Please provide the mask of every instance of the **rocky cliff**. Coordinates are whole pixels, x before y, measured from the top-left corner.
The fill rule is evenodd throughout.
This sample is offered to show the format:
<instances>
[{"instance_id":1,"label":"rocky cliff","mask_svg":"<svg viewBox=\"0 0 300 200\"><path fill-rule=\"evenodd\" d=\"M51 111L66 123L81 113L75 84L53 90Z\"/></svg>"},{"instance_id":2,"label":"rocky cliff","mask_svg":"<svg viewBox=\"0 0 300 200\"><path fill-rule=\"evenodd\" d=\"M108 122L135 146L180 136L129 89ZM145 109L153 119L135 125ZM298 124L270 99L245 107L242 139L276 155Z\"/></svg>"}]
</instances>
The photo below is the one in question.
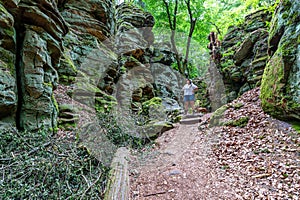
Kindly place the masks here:
<instances>
[{"instance_id":1,"label":"rocky cliff","mask_svg":"<svg viewBox=\"0 0 300 200\"><path fill-rule=\"evenodd\" d=\"M221 51L222 57L217 66L223 78L228 101L231 101L241 94L260 85L262 76L268 57L267 53L268 45L267 41L268 39L268 29L267 24L271 19L272 14L265 10L260 10L245 17L245 22L237 26L230 27L221 44Z\"/></svg>"},{"instance_id":2,"label":"rocky cliff","mask_svg":"<svg viewBox=\"0 0 300 200\"><path fill-rule=\"evenodd\" d=\"M265 111L278 118L286 120L296 120L300 121L300 3L289 0L283 0L279 5L272 20L269 39L268 37L269 50L268 50L270 58L265 69L262 81L261 92L262 106Z\"/></svg>"},{"instance_id":3,"label":"rocky cliff","mask_svg":"<svg viewBox=\"0 0 300 200\"><path fill-rule=\"evenodd\" d=\"M261 85L261 96L263 109L267 112L276 117L285 120L299 120L300 92L299 83L300 79L299 72L299 9L300 3L288 0L283 0L277 7L274 16L267 10L261 10L246 16L245 22L238 26L230 27L228 32L221 43L220 53L223 57L220 59L213 59L222 76L225 88L227 101L231 101L248 90Z\"/></svg>"},{"instance_id":4,"label":"rocky cliff","mask_svg":"<svg viewBox=\"0 0 300 200\"><path fill-rule=\"evenodd\" d=\"M57 69L59 68L60 58L63 52L63 36L67 33L68 28L57 8L57 3L46 1L31 1L27 0L21 1L8 0L6 1L1 1L1 27L5 27L1 31L1 77L1 103L0 107L2 120L5 116L7 122L11 122L16 125L19 129L27 129L36 130L42 128L50 129L56 126L57 110L56 102L53 96L53 91L57 85L58 81Z\"/></svg>"},{"instance_id":5,"label":"rocky cliff","mask_svg":"<svg viewBox=\"0 0 300 200\"><path fill-rule=\"evenodd\" d=\"M104 0L100 1L90 0L70 0L66 1L62 0L51 1L47 0L6 0L0 2L1 17L0 48L1 55L0 70L0 112L1 127L10 126L16 126L22 130L33 130L46 129L55 131L58 125L67 122L62 118L70 111L65 109L58 110L66 106L56 101L53 91L61 84L70 86L66 93L76 101L92 107L98 112L104 112L117 108L128 114L142 113L146 103L156 96L160 98L164 116L153 116L148 119L153 122L170 121L168 113L178 110L180 102L180 89L184 82L183 77L166 65L165 53L152 46L154 39L152 28L154 24L154 17L140 9L127 4L115 5L114 1Z\"/></svg>"}]
</instances>

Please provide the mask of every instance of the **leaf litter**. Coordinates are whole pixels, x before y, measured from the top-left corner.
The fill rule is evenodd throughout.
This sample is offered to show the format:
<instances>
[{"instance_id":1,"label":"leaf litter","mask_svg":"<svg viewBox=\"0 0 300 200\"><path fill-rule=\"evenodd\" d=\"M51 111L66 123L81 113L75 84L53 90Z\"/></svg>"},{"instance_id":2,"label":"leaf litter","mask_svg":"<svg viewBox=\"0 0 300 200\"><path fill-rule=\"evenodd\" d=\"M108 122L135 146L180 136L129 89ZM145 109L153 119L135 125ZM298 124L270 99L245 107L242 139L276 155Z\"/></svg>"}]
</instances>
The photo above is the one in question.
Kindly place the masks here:
<instances>
[{"instance_id":1,"label":"leaf litter","mask_svg":"<svg viewBox=\"0 0 300 200\"><path fill-rule=\"evenodd\" d=\"M291 199L298 200L300 195L300 134L291 127L288 123L275 119L262 111L259 95L259 87L245 93L239 98L228 104L228 108L225 112L222 120L225 125L210 127L209 125L211 114L204 115L200 123L195 125L176 125L175 128L165 133L155 141L151 148L145 149L141 152L132 152L130 184L131 188L130 199L179 199L260 199ZM238 120L243 117L247 117L248 122L240 127L226 122ZM180 150L175 150L178 145Z\"/></svg>"}]
</instances>

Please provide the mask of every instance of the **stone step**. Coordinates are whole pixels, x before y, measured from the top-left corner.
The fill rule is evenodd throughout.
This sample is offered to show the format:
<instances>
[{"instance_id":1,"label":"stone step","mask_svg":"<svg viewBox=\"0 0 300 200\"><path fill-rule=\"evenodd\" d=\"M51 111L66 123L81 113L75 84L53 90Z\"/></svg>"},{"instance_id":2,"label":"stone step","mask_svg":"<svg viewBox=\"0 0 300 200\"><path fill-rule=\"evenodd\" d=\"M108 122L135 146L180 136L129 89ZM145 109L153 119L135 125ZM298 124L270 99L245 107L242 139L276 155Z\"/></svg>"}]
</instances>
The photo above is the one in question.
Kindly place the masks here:
<instances>
[{"instance_id":1,"label":"stone step","mask_svg":"<svg viewBox=\"0 0 300 200\"><path fill-rule=\"evenodd\" d=\"M194 113L196 114L192 114L182 115L182 119L196 118L201 117L204 115L200 113Z\"/></svg>"},{"instance_id":2,"label":"stone step","mask_svg":"<svg viewBox=\"0 0 300 200\"><path fill-rule=\"evenodd\" d=\"M199 117L196 117L192 118L188 118L180 120L180 124L195 124L200 122L201 118Z\"/></svg>"}]
</instances>

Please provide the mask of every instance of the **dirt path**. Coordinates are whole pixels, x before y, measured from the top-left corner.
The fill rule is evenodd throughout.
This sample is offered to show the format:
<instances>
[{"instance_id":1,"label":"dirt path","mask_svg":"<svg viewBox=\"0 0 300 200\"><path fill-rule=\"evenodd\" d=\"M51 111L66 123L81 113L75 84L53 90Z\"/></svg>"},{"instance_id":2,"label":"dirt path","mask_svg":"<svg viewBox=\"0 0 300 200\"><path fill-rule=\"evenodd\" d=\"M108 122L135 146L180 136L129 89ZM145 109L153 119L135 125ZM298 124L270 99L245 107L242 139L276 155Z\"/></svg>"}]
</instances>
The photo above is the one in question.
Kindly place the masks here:
<instances>
[{"instance_id":1,"label":"dirt path","mask_svg":"<svg viewBox=\"0 0 300 200\"><path fill-rule=\"evenodd\" d=\"M208 114L203 116L200 124L188 125L181 125L177 124L175 128L165 133L155 141L155 145L141 153L133 153L131 161L130 182L131 191L130 200L165 200L169 199L180 200L254 199L265 200L285 199L300 200L300 134L292 128L290 124L272 118L261 109L259 97L259 87L245 93L241 97L227 105L227 108L219 122L228 123L209 128L208 123L215 124ZM238 127L232 123L247 118L247 123Z\"/></svg>"},{"instance_id":2,"label":"dirt path","mask_svg":"<svg viewBox=\"0 0 300 200\"><path fill-rule=\"evenodd\" d=\"M211 157L211 145L213 141L209 132L202 132L198 130L199 124L187 125L181 125L177 124L175 128L167 132L161 137L156 140L155 149L147 154L134 157L131 167L132 171L131 176L131 199L145 199L149 200L162 199L212 199L230 199L231 194L226 186L217 180L217 170L212 167L211 163L215 162Z\"/></svg>"}]
</instances>

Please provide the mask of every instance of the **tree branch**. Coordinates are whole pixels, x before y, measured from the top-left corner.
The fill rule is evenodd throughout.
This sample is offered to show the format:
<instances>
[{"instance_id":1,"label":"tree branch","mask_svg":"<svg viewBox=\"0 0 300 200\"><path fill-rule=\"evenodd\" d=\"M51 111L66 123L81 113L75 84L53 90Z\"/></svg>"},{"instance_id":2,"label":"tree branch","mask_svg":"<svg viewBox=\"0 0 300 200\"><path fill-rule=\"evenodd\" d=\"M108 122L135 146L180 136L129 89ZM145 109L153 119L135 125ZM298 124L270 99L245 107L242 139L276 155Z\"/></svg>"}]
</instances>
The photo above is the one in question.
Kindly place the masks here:
<instances>
[{"instance_id":1,"label":"tree branch","mask_svg":"<svg viewBox=\"0 0 300 200\"><path fill-rule=\"evenodd\" d=\"M215 27L219 35L221 35L221 33L220 28L214 23L212 22L208 22L211 24Z\"/></svg>"}]
</instances>

